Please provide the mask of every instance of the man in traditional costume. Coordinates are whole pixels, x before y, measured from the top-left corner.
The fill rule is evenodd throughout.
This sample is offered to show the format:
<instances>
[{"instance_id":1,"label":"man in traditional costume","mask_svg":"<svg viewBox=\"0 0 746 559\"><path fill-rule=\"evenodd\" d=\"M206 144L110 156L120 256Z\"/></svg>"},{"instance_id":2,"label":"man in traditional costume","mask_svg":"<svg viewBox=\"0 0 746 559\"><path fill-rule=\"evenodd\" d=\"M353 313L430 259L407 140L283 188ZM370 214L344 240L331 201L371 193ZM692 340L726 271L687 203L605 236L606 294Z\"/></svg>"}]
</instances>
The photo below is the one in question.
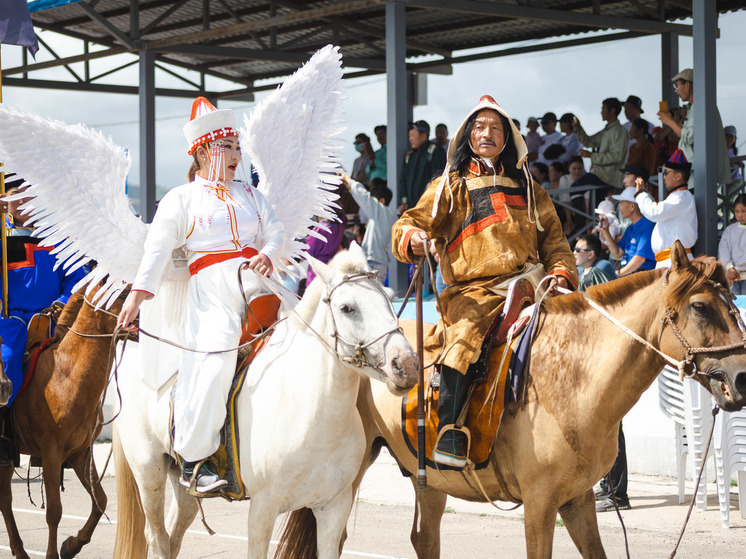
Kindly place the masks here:
<instances>
[{"instance_id":1,"label":"man in traditional costume","mask_svg":"<svg viewBox=\"0 0 746 559\"><path fill-rule=\"evenodd\" d=\"M237 351L224 351L238 346L242 324L246 314L244 299L237 281L238 268L247 260L250 269L264 276L270 275L275 265L272 261L283 251L285 240L283 226L262 194L247 182L232 180L241 161L234 111L218 110L201 96L194 102L190 122L183 128L194 160L188 178L192 181L168 192L161 201L147 236L144 255L130 293L119 316L119 324L126 326L134 320L141 303L155 296L175 248L186 246L190 276L183 317L184 345L191 350L182 350L174 401L174 450L181 458L182 474L180 483L188 488L194 478L196 492L203 493L219 490L228 485L205 462L219 447L221 430L226 416L226 405L235 370ZM255 275L251 273L244 275L244 289L247 299L258 294L260 287Z\"/></svg>"},{"instance_id":2,"label":"man in traditional costume","mask_svg":"<svg viewBox=\"0 0 746 559\"><path fill-rule=\"evenodd\" d=\"M646 189L645 183L641 180L637 181L635 196L641 214L655 224L651 237L651 245L655 254L656 268L669 268L671 263L670 258L671 247L676 239L680 240L692 260L691 249L696 242L698 234L698 223L694 195L687 189L691 171L691 164L687 160L682 150L677 150L664 165L664 182L668 192L664 200L657 203Z\"/></svg>"},{"instance_id":3,"label":"man in traditional costume","mask_svg":"<svg viewBox=\"0 0 746 559\"><path fill-rule=\"evenodd\" d=\"M440 347L445 347L437 362L441 376L438 411L440 432L434 455L435 461L457 467L465 466L467 440L464 432L453 428L468 391L470 372L479 357L486 334L501 310L509 282L519 277L527 277L535 287L546 273L556 276L559 286L576 288L578 276L573 256L550 198L546 192L532 181L527 165L527 150L524 140L506 112L489 96L484 96L466 118L449 143L448 162L443 175L431 182L415 207L408 210L392 228L392 250L398 260L410 263L423 254L433 242L447 286L441 296L441 320L426 336L425 351L438 353Z\"/></svg>"},{"instance_id":4,"label":"man in traditional costume","mask_svg":"<svg viewBox=\"0 0 746 559\"><path fill-rule=\"evenodd\" d=\"M57 262L52 252L53 248L39 246L40 239L32 236L33 230L29 225L30 219L19 207L31 198L2 202L8 216L8 309L9 317L0 319L1 354L6 374L13 384L13 391L6 407L0 408L0 466L9 465L12 457L10 431L5 422L6 413L23 384L23 360L27 345L27 338L44 342L53 332L53 325L72 293L72 289L85 275L81 269L66 273L61 266L55 269ZM31 186L12 172L6 175L7 196L17 195Z\"/></svg>"}]
</instances>

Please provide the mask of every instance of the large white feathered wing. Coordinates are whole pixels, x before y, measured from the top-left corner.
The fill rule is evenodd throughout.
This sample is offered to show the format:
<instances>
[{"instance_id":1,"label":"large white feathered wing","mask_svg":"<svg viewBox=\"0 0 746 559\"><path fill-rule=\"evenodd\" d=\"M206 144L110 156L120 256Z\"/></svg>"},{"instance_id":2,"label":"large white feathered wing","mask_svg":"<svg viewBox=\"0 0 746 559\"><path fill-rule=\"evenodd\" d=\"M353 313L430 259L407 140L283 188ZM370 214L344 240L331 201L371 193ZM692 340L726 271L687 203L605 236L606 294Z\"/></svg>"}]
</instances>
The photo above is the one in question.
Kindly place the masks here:
<instances>
[{"instance_id":1,"label":"large white feathered wing","mask_svg":"<svg viewBox=\"0 0 746 559\"><path fill-rule=\"evenodd\" d=\"M143 247L147 231L146 225L135 215L125 192L125 181L131 162L126 152L101 134L81 124L71 125L22 112L0 104L0 161L32 185L27 191L17 197L34 196L33 200L23 205L23 211L30 214L36 228L35 235L42 237L44 246L55 246L56 259L67 269L75 269L95 257L98 265L79 285L89 284L89 290L108 274L108 279L97 300L105 304L114 300L125 286L133 281L143 254Z\"/></svg>"},{"instance_id":2,"label":"large white feathered wing","mask_svg":"<svg viewBox=\"0 0 746 559\"><path fill-rule=\"evenodd\" d=\"M342 82L341 55L337 46L328 45L320 50L274 92L257 105L250 116L245 116L245 126L241 131L241 146L259 172L259 188L272 206L277 216L283 223L287 237L285 258L291 261L309 247L301 240L314 232L309 229L318 224L311 219L314 215L329 219L334 219L337 195L334 191L340 180L332 173L338 168L338 158L342 147L336 139L344 129L342 122Z\"/></svg>"}]
</instances>

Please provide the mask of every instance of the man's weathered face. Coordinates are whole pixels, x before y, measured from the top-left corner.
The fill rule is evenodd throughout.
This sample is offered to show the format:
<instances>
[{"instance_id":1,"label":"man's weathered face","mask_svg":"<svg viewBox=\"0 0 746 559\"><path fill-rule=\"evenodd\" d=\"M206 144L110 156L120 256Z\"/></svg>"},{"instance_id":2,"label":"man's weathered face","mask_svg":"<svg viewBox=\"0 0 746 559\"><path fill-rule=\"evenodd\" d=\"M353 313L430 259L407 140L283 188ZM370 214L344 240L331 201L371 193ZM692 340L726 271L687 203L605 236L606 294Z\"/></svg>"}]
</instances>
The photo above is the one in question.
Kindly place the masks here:
<instances>
[{"instance_id":1,"label":"man's weathered face","mask_svg":"<svg viewBox=\"0 0 746 559\"><path fill-rule=\"evenodd\" d=\"M478 113L471 131L470 138L470 144L476 155L486 159L492 159L497 157L502 151L505 144L505 135L501 119L499 115L496 111L489 109L484 109Z\"/></svg>"},{"instance_id":2,"label":"man's weathered face","mask_svg":"<svg viewBox=\"0 0 746 559\"><path fill-rule=\"evenodd\" d=\"M668 190L672 190L684 184L684 174L679 171L667 168L664 168L664 181L665 185Z\"/></svg>"},{"instance_id":3,"label":"man's weathered face","mask_svg":"<svg viewBox=\"0 0 746 559\"><path fill-rule=\"evenodd\" d=\"M607 121L613 116L614 112L614 111L609 108L606 104L602 104L601 113L602 120Z\"/></svg>"},{"instance_id":4,"label":"man's weathered face","mask_svg":"<svg viewBox=\"0 0 746 559\"><path fill-rule=\"evenodd\" d=\"M26 197L19 200L11 201L7 203L8 207L8 213L12 216L14 225L19 226L23 226L30 218L29 214L24 215L20 209L20 206L33 199L30 197ZM7 195L16 194L25 191L28 187L28 186L20 188L12 188L7 191Z\"/></svg>"},{"instance_id":5,"label":"man's weathered face","mask_svg":"<svg viewBox=\"0 0 746 559\"><path fill-rule=\"evenodd\" d=\"M689 101L692 91L693 83L683 80L678 80L674 85L675 90L677 94L682 101Z\"/></svg>"},{"instance_id":6,"label":"man's weathered face","mask_svg":"<svg viewBox=\"0 0 746 559\"><path fill-rule=\"evenodd\" d=\"M595 260L595 253L591 250L589 248L585 240L578 240L574 249L574 255L576 264L578 267L585 268L592 267L593 263Z\"/></svg>"},{"instance_id":7,"label":"man's weathered face","mask_svg":"<svg viewBox=\"0 0 746 559\"><path fill-rule=\"evenodd\" d=\"M625 219L629 219L634 212L636 204L625 200L619 201L619 209L621 217Z\"/></svg>"},{"instance_id":8,"label":"man's weathered face","mask_svg":"<svg viewBox=\"0 0 746 559\"><path fill-rule=\"evenodd\" d=\"M624 102L624 110L625 116L628 121L632 121L641 117L640 109L632 103Z\"/></svg>"},{"instance_id":9,"label":"man's weathered face","mask_svg":"<svg viewBox=\"0 0 746 559\"><path fill-rule=\"evenodd\" d=\"M427 135L423 133L418 131L415 127L409 130L408 135L410 144L412 148L416 150L424 144L428 139Z\"/></svg>"}]
</instances>

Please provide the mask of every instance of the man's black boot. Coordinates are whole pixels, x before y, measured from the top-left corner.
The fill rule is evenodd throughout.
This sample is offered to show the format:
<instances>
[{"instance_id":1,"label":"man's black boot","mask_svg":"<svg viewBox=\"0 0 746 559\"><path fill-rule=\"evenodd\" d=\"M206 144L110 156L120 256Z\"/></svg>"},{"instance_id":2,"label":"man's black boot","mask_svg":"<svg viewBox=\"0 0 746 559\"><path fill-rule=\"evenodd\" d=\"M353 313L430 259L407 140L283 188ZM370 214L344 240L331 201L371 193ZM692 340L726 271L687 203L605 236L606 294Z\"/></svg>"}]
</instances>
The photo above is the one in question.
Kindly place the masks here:
<instances>
[{"instance_id":1,"label":"man's black boot","mask_svg":"<svg viewBox=\"0 0 746 559\"><path fill-rule=\"evenodd\" d=\"M455 424L463 406L469 389L468 378L456 370L442 365L440 369L440 381L438 407L439 440L433 454L434 461L441 464L462 468L466 465L468 440L466 435L463 431L452 428L447 428L443 431L446 426Z\"/></svg>"}]
</instances>

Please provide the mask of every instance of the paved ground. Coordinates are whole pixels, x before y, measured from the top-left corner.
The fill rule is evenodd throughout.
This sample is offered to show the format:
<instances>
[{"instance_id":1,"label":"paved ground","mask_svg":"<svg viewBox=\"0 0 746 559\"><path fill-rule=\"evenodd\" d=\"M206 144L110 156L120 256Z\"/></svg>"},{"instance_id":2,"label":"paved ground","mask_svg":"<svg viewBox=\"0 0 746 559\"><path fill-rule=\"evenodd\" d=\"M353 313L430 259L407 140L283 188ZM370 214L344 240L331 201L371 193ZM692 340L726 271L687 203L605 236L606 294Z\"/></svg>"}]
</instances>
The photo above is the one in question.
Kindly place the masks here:
<instances>
[{"instance_id":1,"label":"paved ground","mask_svg":"<svg viewBox=\"0 0 746 559\"><path fill-rule=\"evenodd\" d=\"M408 541L413 512L413 491L409 482L401 477L393 460L383 452L365 479L348 525L350 537L345 547L344 558L409 558L415 557ZM522 508L512 512L499 511L490 505L449 500L442 527L444 558L467 559L478 557L521 557L525 555L522 516ZM678 505L675 479L634 475L629 483L633 509L622 513L627 530L631 557L669 557L687 511L686 505ZM721 527L715 484L708 485L709 499L707 512L694 510L677 558L742 558L746 556L746 520L741 519L738 511L736 493L732 494L731 527L728 531ZM204 503L208 522L218 534L209 537L197 519L186 537L181 558L245 557L247 547L246 528L248 503L228 503L214 499ZM13 484L15 512L29 554L33 557L43 556L46 545L46 528L43 512L28 501L26 482L18 477ZM113 478L110 473L104 481L109 500L107 511L113 522L102 521L91 544L85 548L80 557L97 559L111 557L116 526L116 497ZM66 473L66 491L63 496L64 516L60 530L60 541L80 528L90 505L79 483ZM602 536L609 558L625 558L623 535L619 520L613 512L599 515ZM555 534L554 557L579 557L565 529L558 523ZM0 534L0 558L10 557L4 528ZM41 502L39 482L31 482L31 494L37 505ZM97 462L102 464L109 445L97 445ZM691 496L693 485L687 484L687 497Z\"/></svg>"}]
</instances>

